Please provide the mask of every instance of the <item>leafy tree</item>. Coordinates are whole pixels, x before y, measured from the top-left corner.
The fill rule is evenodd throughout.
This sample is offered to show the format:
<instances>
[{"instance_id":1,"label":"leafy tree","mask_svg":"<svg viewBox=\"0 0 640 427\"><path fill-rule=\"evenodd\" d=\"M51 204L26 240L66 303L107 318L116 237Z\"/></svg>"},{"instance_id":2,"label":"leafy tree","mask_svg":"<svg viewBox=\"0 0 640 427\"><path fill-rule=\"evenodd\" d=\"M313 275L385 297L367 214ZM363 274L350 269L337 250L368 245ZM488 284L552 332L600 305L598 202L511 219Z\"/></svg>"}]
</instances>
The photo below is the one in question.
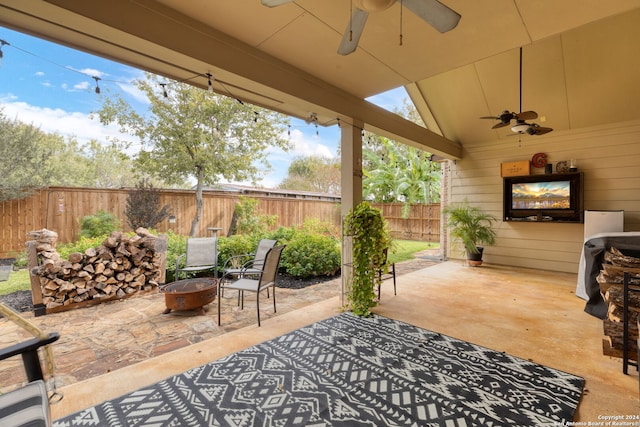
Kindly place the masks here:
<instances>
[{"instance_id":1,"label":"leafy tree","mask_svg":"<svg viewBox=\"0 0 640 427\"><path fill-rule=\"evenodd\" d=\"M20 123L16 120L9 120L1 109L0 112L0 160L0 201L25 197L36 187L42 184L33 178L40 174L44 157L39 148L39 143L45 135L38 128Z\"/></svg>"},{"instance_id":2,"label":"leafy tree","mask_svg":"<svg viewBox=\"0 0 640 427\"><path fill-rule=\"evenodd\" d=\"M274 226L277 220L277 215L262 215L258 213L257 208L259 201L256 199L240 196L239 202L235 204L233 232L237 234L241 234L248 235L264 231Z\"/></svg>"},{"instance_id":3,"label":"leafy tree","mask_svg":"<svg viewBox=\"0 0 640 427\"><path fill-rule=\"evenodd\" d=\"M160 206L160 193L148 179L142 179L136 183L136 188L128 191L128 196L126 202L125 213L129 226L134 230L140 227L149 228L155 228L158 223L162 221L170 215L170 209L169 205Z\"/></svg>"},{"instance_id":4,"label":"leafy tree","mask_svg":"<svg viewBox=\"0 0 640 427\"><path fill-rule=\"evenodd\" d=\"M195 181L196 211L189 234L195 236L202 213L202 192L205 185L213 185L223 179L239 181L254 180L269 168L266 158L266 148L273 146L289 149L289 142L282 138L287 120L285 116L237 101L228 97L210 93L184 83L174 82L165 85L157 76L147 74L145 80L138 80L135 84L149 99L149 113L146 117L138 113L120 97L107 97L98 113L101 122L105 124L116 122L123 131L138 138L144 144L136 159L141 168L150 174L160 177L170 184L176 184L189 179ZM164 98L163 89L167 91L168 96Z\"/></svg>"},{"instance_id":5,"label":"leafy tree","mask_svg":"<svg viewBox=\"0 0 640 427\"><path fill-rule=\"evenodd\" d=\"M32 125L25 124L17 120L9 120L0 108L0 156L3 160L0 164L0 201L26 197L35 189L50 186L71 186L113 188L128 186L135 180L133 162L125 153L123 144L103 144L93 140L86 144L80 144L74 137L65 138L56 133L50 134L44 132Z\"/></svg>"},{"instance_id":6,"label":"leafy tree","mask_svg":"<svg viewBox=\"0 0 640 427\"><path fill-rule=\"evenodd\" d=\"M93 140L83 147L83 151L90 166L90 175L89 177L90 185L100 188L118 188L131 186L136 180L137 175L134 163L130 156L125 153L126 146L115 142L106 145Z\"/></svg>"},{"instance_id":7,"label":"leafy tree","mask_svg":"<svg viewBox=\"0 0 640 427\"><path fill-rule=\"evenodd\" d=\"M289 166L287 177L278 185L279 188L284 189L340 194L341 183L340 168L340 160L335 158L328 158L317 156L301 156L295 158Z\"/></svg>"},{"instance_id":8,"label":"leafy tree","mask_svg":"<svg viewBox=\"0 0 640 427\"><path fill-rule=\"evenodd\" d=\"M377 152L371 151L364 151L367 161L368 169L364 169L363 190L364 195L367 200L386 203L399 201L403 203L403 216L407 216L411 204L420 203L429 203L440 202L440 164L429 160L429 154L421 151L414 147L395 143L382 137L381 143L383 148Z\"/></svg>"},{"instance_id":9,"label":"leafy tree","mask_svg":"<svg viewBox=\"0 0 640 427\"><path fill-rule=\"evenodd\" d=\"M436 203L440 201L440 164L429 160L431 154L420 149L393 141L383 137L367 133L365 137L366 144L363 148L363 195L366 200L383 203L403 202L403 216L407 217L411 203ZM405 98L402 108L394 112L418 124L423 125L422 119L411 103Z\"/></svg>"}]
</instances>

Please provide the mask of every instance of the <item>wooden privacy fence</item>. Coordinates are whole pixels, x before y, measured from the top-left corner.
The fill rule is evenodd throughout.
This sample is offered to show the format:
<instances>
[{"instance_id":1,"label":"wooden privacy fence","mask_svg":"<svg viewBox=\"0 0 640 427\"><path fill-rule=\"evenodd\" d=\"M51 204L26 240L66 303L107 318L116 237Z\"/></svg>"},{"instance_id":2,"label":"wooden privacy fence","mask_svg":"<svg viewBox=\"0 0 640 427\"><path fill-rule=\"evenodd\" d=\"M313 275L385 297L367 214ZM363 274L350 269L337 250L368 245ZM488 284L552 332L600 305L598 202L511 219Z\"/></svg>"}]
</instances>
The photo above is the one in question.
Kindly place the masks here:
<instances>
[{"instance_id":1,"label":"wooden privacy fence","mask_svg":"<svg viewBox=\"0 0 640 427\"><path fill-rule=\"evenodd\" d=\"M387 220L393 238L440 243L440 226L441 222L440 211L440 204L411 204L407 218L403 218L402 213L404 205L400 203L376 204L371 205L381 210L384 218Z\"/></svg>"},{"instance_id":2,"label":"wooden privacy fence","mask_svg":"<svg viewBox=\"0 0 640 427\"><path fill-rule=\"evenodd\" d=\"M0 257L8 257L25 250L26 233L44 228L58 232L58 244L72 242L78 239L81 217L93 215L102 210L113 214L120 220L122 231L132 231L126 223L125 208L129 189L104 189L65 187L50 187L35 192L32 196L23 199L0 202ZM340 198L296 192L287 193L256 190L244 193L225 191L203 191L203 214L199 224L198 236L211 236L210 228L219 228L219 236L229 235L235 206L241 195L258 200L257 213L277 216L277 226L301 225L306 218L316 218L340 227ZM373 204L382 210L389 223L393 237L439 242L440 218L439 204L412 206L408 219L401 219L402 204ZM175 222L165 219L155 228L160 232L171 230L177 234L188 235L196 209L194 190L161 190L160 204L170 206Z\"/></svg>"}]
</instances>

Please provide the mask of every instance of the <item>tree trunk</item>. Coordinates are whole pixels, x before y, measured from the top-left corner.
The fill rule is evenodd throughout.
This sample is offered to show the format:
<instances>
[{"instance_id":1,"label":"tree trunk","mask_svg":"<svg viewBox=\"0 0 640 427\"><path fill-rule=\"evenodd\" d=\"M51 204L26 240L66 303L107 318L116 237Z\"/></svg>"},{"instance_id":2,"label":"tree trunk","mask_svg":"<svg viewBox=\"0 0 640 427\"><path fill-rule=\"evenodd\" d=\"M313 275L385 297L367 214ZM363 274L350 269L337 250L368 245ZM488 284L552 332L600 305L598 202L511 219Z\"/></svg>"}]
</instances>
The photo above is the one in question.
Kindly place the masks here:
<instances>
[{"instance_id":1,"label":"tree trunk","mask_svg":"<svg viewBox=\"0 0 640 427\"><path fill-rule=\"evenodd\" d=\"M191 226L190 237L196 237L197 232L199 227L199 222L203 212L203 196L204 176L202 168L197 168L197 174L196 193L195 191L196 199L196 213Z\"/></svg>"}]
</instances>

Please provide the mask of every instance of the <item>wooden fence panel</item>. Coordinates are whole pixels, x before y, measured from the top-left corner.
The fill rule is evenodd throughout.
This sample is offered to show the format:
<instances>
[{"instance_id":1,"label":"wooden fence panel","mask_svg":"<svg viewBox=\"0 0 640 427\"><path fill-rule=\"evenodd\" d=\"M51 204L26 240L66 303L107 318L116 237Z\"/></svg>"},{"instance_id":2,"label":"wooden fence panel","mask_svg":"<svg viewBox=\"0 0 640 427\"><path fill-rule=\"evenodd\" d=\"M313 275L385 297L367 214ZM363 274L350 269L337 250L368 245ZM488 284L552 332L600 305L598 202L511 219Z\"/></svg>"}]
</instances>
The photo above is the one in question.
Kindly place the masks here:
<instances>
[{"instance_id":1,"label":"wooden fence panel","mask_svg":"<svg viewBox=\"0 0 640 427\"><path fill-rule=\"evenodd\" d=\"M418 240L439 243L440 239L440 204L416 204L410 206L407 218L402 217L404 205L400 203L376 204L371 205L381 210L383 215L389 224L389 228L393 237L402 239L413 240Z\"/></svg>"},{"instance_id":2,"label":"wooden fence panel","mask_svg":"<svg viewBox=\"0 0 640 427\"><path fill-rule=\"evenodd\" d=\"M37 191L29 198L0 202L0 257L9 257L24 250L27 232L46 228L57 232L59 244L78 240L81 217L95 214L101 210L114 214L121 222L121 230L131 231L126 222L125 212L128 189L105 189L58 187L52 187ZM341 227L340 202L311 197L287 197L249 194L245 196L258 199L257 213L277 216L277 226L302 225L307 218L316 218ZM439 242L440 224L440 208L438 204L426 205L412 205L407 219L402 218L402 203L373 205L381 209L389 224L393 237L406 239ZM198 236L211 236L210 228L220 228L218 236L225 236L229 233L235 205L239 201L240 193L213 191L205 191L203 195L203 214L199 224ZM189 235L196 208L195 196L193 190L162 190L159 204L170 206L175 222L164 220L156 228L160 232L171 230L177 234Z\"/></svg>"}]
</instances>

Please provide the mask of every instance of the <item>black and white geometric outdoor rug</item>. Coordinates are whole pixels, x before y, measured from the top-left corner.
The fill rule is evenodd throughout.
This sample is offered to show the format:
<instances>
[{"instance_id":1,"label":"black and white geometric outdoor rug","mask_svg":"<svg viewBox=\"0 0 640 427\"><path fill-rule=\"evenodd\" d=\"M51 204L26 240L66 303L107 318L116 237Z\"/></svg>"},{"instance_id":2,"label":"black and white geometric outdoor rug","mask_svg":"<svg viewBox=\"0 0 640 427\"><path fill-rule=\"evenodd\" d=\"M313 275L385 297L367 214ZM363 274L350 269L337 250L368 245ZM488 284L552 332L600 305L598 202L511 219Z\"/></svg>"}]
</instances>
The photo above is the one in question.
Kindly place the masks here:
<instances>
[{"instance_id":1,"label":"black and white geometric outdoor rug","mask_svg":"<svg viewBox=\"0 0 640 427\"><path fill-rule=\"evenodd\" d=\"M581 396L584 380L576 376L384 317L362 318L343 313L263 343L56 421L53 427L90 426L234 426L457 426L556 426L571 421Z\"/></svg>"}]
</instances>

